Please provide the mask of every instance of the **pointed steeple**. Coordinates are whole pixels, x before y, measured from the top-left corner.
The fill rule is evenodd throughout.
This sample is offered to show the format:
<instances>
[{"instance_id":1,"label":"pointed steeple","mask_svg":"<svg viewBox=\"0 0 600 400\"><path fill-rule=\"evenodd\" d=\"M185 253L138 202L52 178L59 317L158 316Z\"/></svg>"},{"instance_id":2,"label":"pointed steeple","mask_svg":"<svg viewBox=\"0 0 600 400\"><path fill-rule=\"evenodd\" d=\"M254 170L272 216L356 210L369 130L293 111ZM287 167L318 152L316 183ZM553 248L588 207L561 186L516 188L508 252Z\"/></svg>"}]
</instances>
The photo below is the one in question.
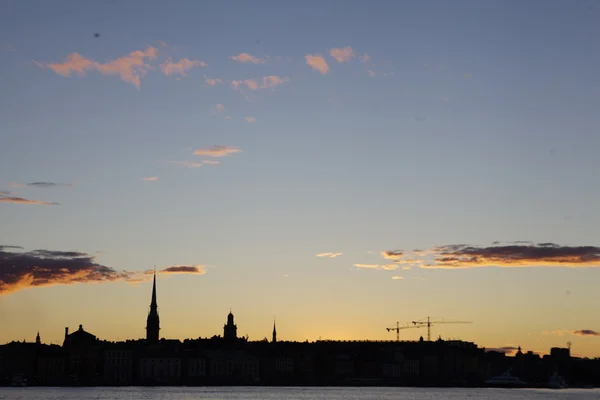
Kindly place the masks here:
<instances>
[{"instance_id":1,"label":"pointed steeple","mask_svg":"<svg viewBox=\"0 0 600 400\"><path fill-rule=\"evenodd\" d=\"M274 322L272 336L272 343L276 343L277 341L276 323L275 319L274 318Z\"/></svg>"},{"instance_id":2,"label":"pointed steeple","mask_svg":"<svg viewBox=\"0 0 600 400\"><path fill-rule=\"evenodd\" d=\"M41 340L40 335L38 330L36 337L36 344L41 344Z\"/></svg>"},{"instance_id":3,"label":"pointed steeple","mask_svg":"<svg viewBox=\"0 0 600 400\"><path fill-rule=\"evenodd\" d=\"M154 270L153 283L152 294L150 308L147 319L146 332L146 340L149 342L156 343L159 339L159 335L160 325L159 321L158 308L156 296L156 269Z\"/></svg>"},{"instance_id":4,"label":"pointed steeple","mask_svg":"<svg viewBox=\"0 0 600 400\"><path fill-rule=\"evenodd\" d=\"M154 270L153 283L152 295L151 302L151 306L149 307L153 308L151 307L157 308L156 291L156 270Z\"/></svg>"}]
</instances>

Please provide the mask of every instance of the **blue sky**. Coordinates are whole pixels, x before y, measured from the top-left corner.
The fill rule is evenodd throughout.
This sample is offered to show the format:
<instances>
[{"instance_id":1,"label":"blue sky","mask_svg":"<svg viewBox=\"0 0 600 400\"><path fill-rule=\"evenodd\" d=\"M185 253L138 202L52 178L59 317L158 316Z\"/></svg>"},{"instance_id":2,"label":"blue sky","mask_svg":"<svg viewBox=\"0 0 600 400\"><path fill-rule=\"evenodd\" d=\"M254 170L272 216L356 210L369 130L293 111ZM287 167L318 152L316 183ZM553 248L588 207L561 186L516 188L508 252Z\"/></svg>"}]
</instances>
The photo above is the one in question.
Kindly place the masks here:
<instances>
[{"instance_id":1,"label":"blue sky","mask_svg":"<svg viewBox=\"0 0 600 400\"><path fill-rule=\"evenodd\" d=\"M22 246L16 253L40 249L86 253L96 265L132 272L177 265L194 266L203 274L165 276L158 280L163 334L179 338L215 335L231 306L243 332L257 339L268 334L273 315L277 315L282 338L389 338L383 327L429 315L473 321L472 325L446 325L438 333L492 346L521 345L540 352L571 339L583 353L597 355L597 338L572 335L580 329L600 330L588 317L600 300L596 290L600 250L577 247L598 245L598 126L599 8L591 1L320 2L232 1L139 2L5 1L0 14L0 187L0 246ZM13 325L0 339L9 341L42 328L48 338L60 339L63 325L83 324L96 334L111 339L142 336L150 283L111 282L100 285L58 285L14 291L0 298L0 311ZM453 268L443 264L438 246L476 245L480 268ZM383 250L430 250L429 266L381 256ZM193 155L215 146L240 150L221 157ZM55 318L15 323L34 306L40 316L55 312ZM496 246L512 246L512 260L489 256ZM74 52L88 66L81 76L71 70ZM133 62L143 62L139 81L127 76ZM57 205L26 204L14 198L61 203ZM195 168L172 162L219 162ZM344 253L332 258L314 256L325 252ZM24 185L36 182L62 183L70 185ZM311 67L308 56L323 58ZM555 243L551 252L537 244ZM405 337L419 337L415 329Z\"/></svg>"}]
</instances>

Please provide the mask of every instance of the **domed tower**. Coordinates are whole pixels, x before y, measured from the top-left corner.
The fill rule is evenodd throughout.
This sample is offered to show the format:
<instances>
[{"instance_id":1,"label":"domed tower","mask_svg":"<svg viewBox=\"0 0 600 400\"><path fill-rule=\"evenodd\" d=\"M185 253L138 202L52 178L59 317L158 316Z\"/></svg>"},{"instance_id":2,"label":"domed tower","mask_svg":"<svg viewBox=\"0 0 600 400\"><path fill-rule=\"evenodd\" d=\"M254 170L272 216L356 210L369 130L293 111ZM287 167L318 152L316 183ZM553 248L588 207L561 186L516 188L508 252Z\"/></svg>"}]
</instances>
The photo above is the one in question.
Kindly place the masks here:
<instances>
[{"instance_id":1,"label":"domed tower","mask_svg":"<svg viewBox=\"0 0 600 400\"><path fill-rule=\"evenodd\" d=\"M160 326L156 296L156 270L154 273L152 295L149 313L147 318L146 333L146 340L151 343L157 343L159 340L159 334Z\"/></svg>"},{"instance_id":2,"label":"domed tower","mask_svg":"<svg viewBox=\"0 0 600 400\"><path fill-rule=\"evenodd\" d=\"M228 315L227 322L228 323L224 325L224 336L223 334L224 339L229 340L233 340L237 338L237 327L234 322L234 317L231 311Z\"/></svg>"}]
</instances>

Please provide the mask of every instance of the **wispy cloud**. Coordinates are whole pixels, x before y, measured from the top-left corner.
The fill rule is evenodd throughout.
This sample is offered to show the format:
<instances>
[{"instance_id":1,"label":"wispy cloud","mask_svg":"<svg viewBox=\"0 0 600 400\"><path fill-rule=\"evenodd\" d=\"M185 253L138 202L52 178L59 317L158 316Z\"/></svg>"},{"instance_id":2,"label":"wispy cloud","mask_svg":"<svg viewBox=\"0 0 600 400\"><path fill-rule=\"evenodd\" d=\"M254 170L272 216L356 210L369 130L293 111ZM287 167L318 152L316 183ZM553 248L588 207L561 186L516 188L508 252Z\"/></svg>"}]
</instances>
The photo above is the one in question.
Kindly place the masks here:
<instances>
[{"instance_id":1,"label":"wispy cloud","mask_svg":"<svg viewBox=\"0 0 600 400\"><path fill-rule=\"evenodd\" d=\"M249 123L254 123L258 120L254 117L245 117L244 119Z\"/></svg>"},{"instance_id":2,"label":"wispy cloud","mask_svg":"<svg viewBox=\"0 0 600 400\"><path fill-rule=\"evenodd\" d=\"M74 184L70 183L66 183L44 182L32 182L30 183L11 183L12 188L13 187L30 187L45 188L49 188L61 186L70 187L74 186Z\"/></svg>"},{"instance_id":3,"label":"wispy cloud","mask_svg":"<svg viewBox=\"0 0 600 400\"><path fill-rule=\"evenodd\" d=\"M14 204L33 205L59 205L59 203L28 199L20 197L10 196L10 193L4 191L0 193L0 203L10 203Z\"/></svg>"},{"instance_id":4,"label":"wispy cloud","mask_svg":"<svg viewBox=\"0 0 600 400\"><path fill-rule=\"evenodd\" d=\"M395 280L404 280L404 277L402 276L392 276L392 278L390 279Z\"/></svg>"},{"instance_id":5,"label":"wispy cloud","mask_svg":"<svg viewBox=\"0 0 600 400\"><path fill-rule=\"evenodd\" d=\"M463 245L448 245L435 247L431 250L434 260L434 264L425 264L424 267L431 268L464 268L496 266L500 267L600 267L600 248L593 246L563 246L551 243L542 243L535 245L513 245L482 247Z\"/></svg>"},{"instance_id":6,"label":"wispy cloud","mask_svg":"<svg viewBox=\"0 0 600 400\"><path fill-rule=\"evenodd\" d=\"M247 53L241 53L239 54L240 55L228 57L231 59L237 62L242 63L263 64L267 63L267 58L258 58Z\"/></svg>"},{"instance_id":7,"label":"wispy cloud","mask_svg":"<svg viewBox=\"0 0 600 400\"><path fill-rule=\"evenodd\" d=\"M313 69L319 72L324 75L327 74L329 70L329 66L324 58L319 54L309 54L305 56L305 60L307 65L308 65Z\"/></svg>"},{"instance_id":8,"label":"wispy cloud","mask_svg":"<svg viewBox=\"0 0 600 400\"><path fill-rule=\"evenodd\" d=\"M378 74L374 71L369 69L368 72L369 76L372 78L376 76Z\"/></svg>"},{"instance_id":9,"label":"wispy cloud","mask_svg":"<svg viewBox=\"0 0 600 400\"><path fill-rule=\"evenodd\" d=\"M600 332L588 329L585 329L581 330L573 331L573 334L579 336L600 336Z\"/></svg>"},{"instance_id":10,"label":"wispy cloud","mask_svg":"<svg viewBox=\"0 0 600 400\"><path fill-rule=\"evenodd\" d=\"M147 181L156 181L158 180L158 176L152 176L148 177L142 178L142 180Z\"/></svg>"},{"instance_id":11,"label":"wispy cloud","mask_svg":"<svg viewBox=\"0 0 600 400\"><path fill-rule=\"evenodd\" d=\"M186 72L193 68L200 67L204 67L208 65L204 62L199 60L191 60L187 58L183 58L176 62L174 62L169 58L167 61L159 66L160 70L167 76L178 74L182 76L186 76Z\"/></svg>"},{"instance_id":12,"label":"wispy cloud","mask_svg":"<svg viewBox=\"0 0 600 400\"><path fill-rule=\"evenodd\" d=\"M385 259L389 259L394 260L398 259L404 256L404 252L401 250L395 250L391 251L382 251L381 254Z\"/></svg>"},{"instance_id":13,"label":"wispy cloud","mask_svg":"<svg viewBox=\"0 0 600 400\"><path fill-rule=\"evenodd\" d=\"M211 160L204 160L200 161L164 161L167 163L174 164L190 168L199 168L205 165L213 165L220 164L220 162L219 161Z\"/></svg>"},{"instance_id":14,"label":"wispy cloud","mask_svg":"<svg viewBox=\"0 0 600 400\"><path fill-rule=\"evenodd\" d=\"M383 264L385 265L377 264L353 264L354 267L363 269L384 270L391 271L396 270L400 267L394 264Z\"/></svg>"},{"instance_id":15,"label":"wispy cloud","mask_svg":"<svg viewBox=\"0 0 600 400\"><path fill-rule=\"evenodd\" d=\"M355 57L355 53L353 49L351 47L347 46L346 47L340 48L334 48L329 51L329 55L334 58L337 62L341 63L348 62L354 57Z\"/></svg>"},{"instance_id":16,"label":"wispy cloud","mask_svg":"<svg viewBox=\"0 0 600 400\"><path fill-rule=\"evenodd\" d=\"M564 329L562 330L545 331L544 330L543 335L552 335L563 336L568 333L572 333L572 331L570 330L564 330Z\"/></svg>"},{"instance_id":17,"label":"wispy cloud","mask_svg":"<svg viewBox=\"0 0 600 400\"><path fill-rule=\"evenodd\" d=\"M364 63L367 63L371 61L371 56L366 53L364 54L359 56L359 60Z\"/></svg>"},{"instance_id":18,"label":"wispy cloud","mask_svg":"<svg viewBox=\"0 0 600 400\"><path fill-rule=\"evenodd\" d=\"M223 157L227 156L231 154L240 153L241 151L238 147L223 146L214 146L210 148L202 148L198 149L193 152L194 155L202 156L217 157Z\"/></svg>"},{"instance_id":19,"label":"wispy cloud","mask_svg":"<svg viewBox=\"0 0 600 400\"><path fill-rule=\"evenodd\" d=\"M285 83L289 81L289 77L283 77L272 75L270 76L266 76L261 79L256 78L243 80L234 80L230 83L233 89L238 89L244 86L251 90L265 89L272 88Z\"/></svg>"},{"instance_id":20,"label":"wispy cloud","mask_svg":"<svg viewBox=\"0 0 600 400\"><path fill-rule=\"evenodd\" d=\"M81 252L69 251L36 250L27 252L13 250L23 250L18 246L0 246L0 261L4 266L0 271L0 295L4 295L28 288L50 286L62 284L95 283L122 281L133 283L149 280L148 275L141 271L118 271L109 267L96 263L93 255ZM200 265L186 266L175 265L160 270L159 273L205 274L204 266Z\"/></svg>"},{"instance_id":21,"label":"wispy cloud","mask_svg":"<svg viewBox=\"0 0 600 400\"><path fill-rule=\"evenodd\" d=\"M225 106L222 104L216 104L215 108L217 112L221 112L225 110Z\"/></svg>"},{"instance_id":22,"label":"wispy cloud","mask_svg":"<svg viewBox=\"0 0 600 400\"><path fill-rule=\"evenodd\" d=\"M205 83L209 85L209 86L213 86L224 82L219 78L205 78Z\"/></svg>"},{"instance_id":23,"label":"wispy cloud","mask_svg":"<svg viewBox=\"0 0 600 400\"><path fill-rule=\"evenodd\" d=\"M6 196L10 195L11 192L9 191L4 190L0 190L0 196Z\"/></svg>"},{"instance_id":24,"label":"wispy cloud","mask_svg":"<svg viewBox=\"0 0 600 400\"><path fill-rule=\"evenodd\" d=\"M69 77L73 73L81 76L85 76L86 71L95 70L105 75L119 75L122 80L133 85L139 89L141 84L141 79L153 67L146 61L153 60L157 57L157 48L150 46L144 51L139 50L134 51L125 56L104 63L100 63L87 58L77 53L72 53L61 63L56 63L44 64L44 66L50 69L60 76Z\"/></svg>"},{"instance_id":25,"label":"wispy cloud","mask_svg":"<svg viewBox=\"0 0 600 400\"><path fill-rule=\"evenodd\" d=\"M198 274L202 275L206 273L206 265L174 265L155 271L159 274ZM143 274L149 275L153 274L154 270L146 270Z\"/></svg>"},{"instance_id":26,"label":"wispy cloud","mask_svg":"<svg viewBox=\"0 0 600 400\"><path fill-rule=\"evenodd\" d=\"M322 252L324 253L320 253L316 254L316 257L320 257L335 258L340 256L344 253L338 252Z\"/></svg>"}]
</instances>

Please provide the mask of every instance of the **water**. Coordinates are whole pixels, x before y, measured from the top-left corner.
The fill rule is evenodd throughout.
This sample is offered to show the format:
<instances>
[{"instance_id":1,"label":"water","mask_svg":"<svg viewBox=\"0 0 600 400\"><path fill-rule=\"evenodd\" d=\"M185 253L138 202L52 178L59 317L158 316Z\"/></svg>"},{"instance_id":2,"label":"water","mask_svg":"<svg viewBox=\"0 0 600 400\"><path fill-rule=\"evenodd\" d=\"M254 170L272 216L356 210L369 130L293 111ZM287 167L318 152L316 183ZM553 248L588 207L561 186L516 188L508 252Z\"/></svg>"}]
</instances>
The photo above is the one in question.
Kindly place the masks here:
<instances>
[{"instance_id":1,"label":"water","mask_svg":"<svg viewBox=\"0 0 600 400\"><path fill-rule=\"evenodd\" d=\"M169 400L173 399L182 400L202 399L207 400L230 400L237 399L260 400L396 400L435 400L439 399L456 400L468 399L475 400L567 400L600 399L600 389L588 390L568 389L558 390L508 389L458 389L424 388L319 388L213 387L139 387L114 388L110 387L86 388L50 388L29 387L25 388L0 388L0 400L7 400Z\"/></svg>"}]
</instances>

